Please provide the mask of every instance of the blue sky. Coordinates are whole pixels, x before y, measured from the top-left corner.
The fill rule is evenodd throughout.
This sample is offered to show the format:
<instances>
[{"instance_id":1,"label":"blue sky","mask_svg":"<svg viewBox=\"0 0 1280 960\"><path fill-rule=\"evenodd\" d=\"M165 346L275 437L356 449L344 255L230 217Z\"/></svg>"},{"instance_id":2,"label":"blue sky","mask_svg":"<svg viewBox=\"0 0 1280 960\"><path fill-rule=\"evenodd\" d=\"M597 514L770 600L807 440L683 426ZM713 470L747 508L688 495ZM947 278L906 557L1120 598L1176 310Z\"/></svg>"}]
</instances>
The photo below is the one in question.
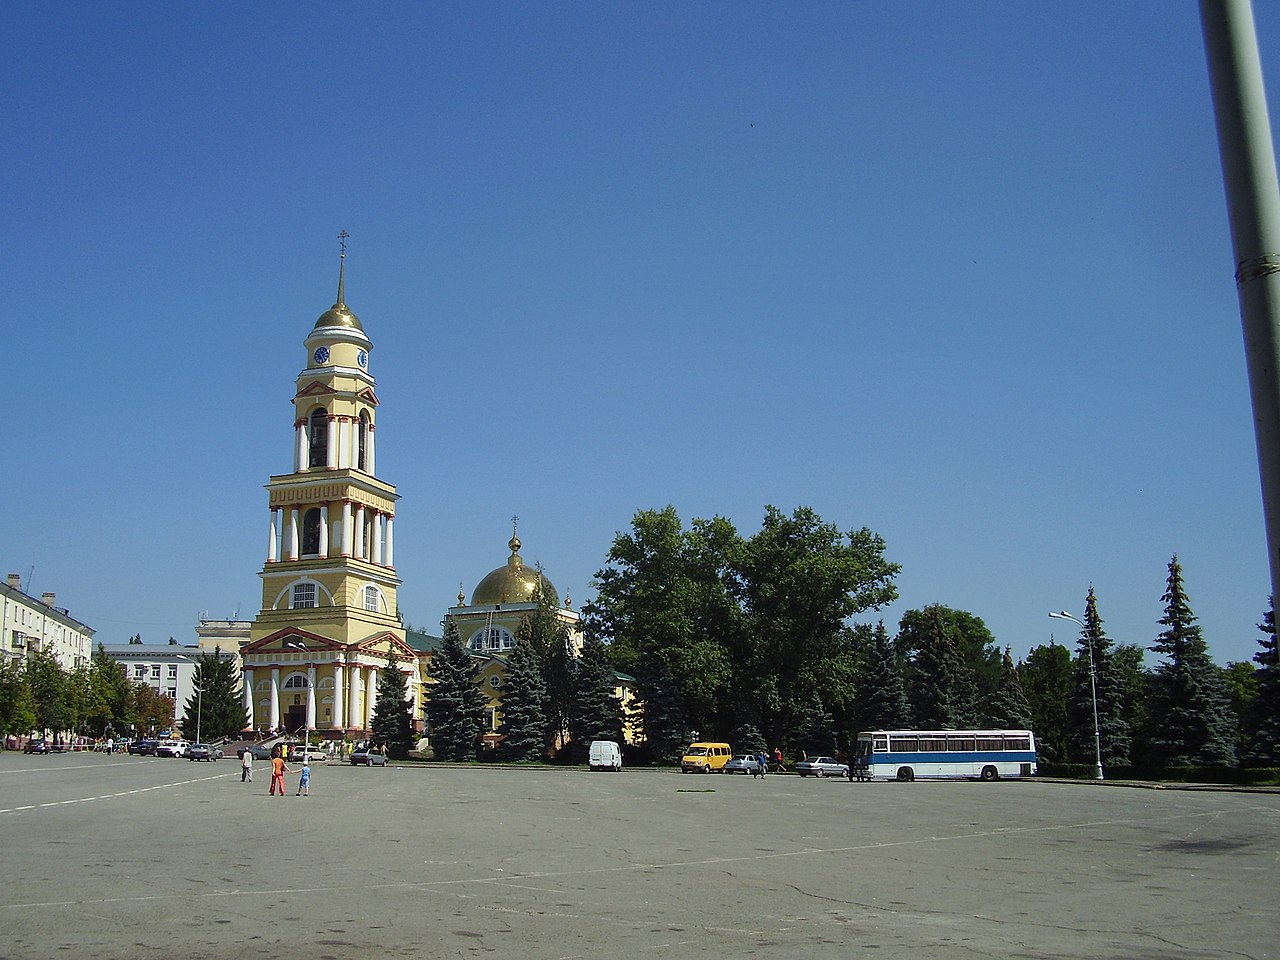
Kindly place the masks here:
<instances>
[{"instance_id":1,"label":"blue sky","mask_svg":"<svg viewBox=\"0 0 1280 960\"><path fill-rule=\"evenodd\" d=\"M338 231L350 231L346 298L371 337L379 397L378 474L400 490L395 552L405 619L433 629L456 596L504 561L514 513L526 555L580 606L614 538L638 509L674 505L685 521L720 514L753 534L767 505L811 507L843 529L871 527L902 566L899 601L866 620L937 602L976 613L1018 657L1037 644L1075 639L1047 610L1080 611L1091 583L1113 639L1146 645L1156 636L1169 557L1179 554L1193 606L1219 662L1251 658L1269 589L1255 450L1223 190L1196 5L1149 2L1025 3L172 5L16 4L6 10L3 287L6 303L5 511L0 562L111 641L193 641L196 618L256 614L267 539L266 478L291 469L294 379L306 361L301 341L335 296ZM1280 84L1280 8L1256 10L1266 77Z\"/></svg>"}]
</instances>

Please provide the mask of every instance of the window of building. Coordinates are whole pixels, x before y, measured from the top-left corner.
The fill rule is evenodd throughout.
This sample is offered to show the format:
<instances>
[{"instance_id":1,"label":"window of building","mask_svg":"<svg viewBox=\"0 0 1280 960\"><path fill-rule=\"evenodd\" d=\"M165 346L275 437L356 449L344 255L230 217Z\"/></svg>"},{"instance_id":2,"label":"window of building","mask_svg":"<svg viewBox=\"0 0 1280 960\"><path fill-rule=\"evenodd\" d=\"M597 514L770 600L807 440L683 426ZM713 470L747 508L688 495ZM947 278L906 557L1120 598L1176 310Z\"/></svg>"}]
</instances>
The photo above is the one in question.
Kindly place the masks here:
<instances>
[{"instance_id":1,"label":"window of building","mask_svg":"<svg viewBox=\"0 0 1280 960\"><path fill-rule=\"evenodd\" d=\"M494 689L498 689L501 687L502 681L501 677L497 675L494 675L489 678L489 685Z\"/></svg>"},{"instance_id":2,"label":"window of building","mask_svg":"<svg viewBox=\"0 0 1280 960\"><path fill-rule=\"evenodd\" d=\"M304 512L302 523L302 537L301 548L303 557L317 557L320 553L321 525L321 509L312 507Z\"/></svg>"},{"instance_id":3,"label":"window of building","mask_svg":"<svg viewBox=\"0 0 1280 960\"><path fill-rule=\"evenodd\" d=\"M134 671L135 678L145 678L147 671L147 667L143 664L135 664Z\"/></svg>"},{"instance_id":4,"label":"window of building","mask_svg":"<svg viewBox=\"0 0 1280 960\"><path fill-rule=\"evenodd\" d=\"M328 464L328 414L324 408L318 408L311 413L308 423L309 435L309 466L313 468L325 468Z\"/></svg>"},{"instance_id":5,"label":"window of building","mask_svg":"<svg viewBox=\"0 0 1280 960\"><path fill-rule=\"evenodd\" d=\"M364 590L364 610L377 612L379 608L379 592L377 587L373 585L367 585Z\"/></svg>"},{"instance_id":6,"label":"window of building","mask_svg":"<svg viewBox=\"0 0 1280 960\"><path fill-rule=\"evenodd\" d=\"M284 684L284 689L305 689L308 687L307 676L295 673L288 677Z\"/></svg>"},{"instance_id":7,"label":"window of building","mask_svg":"<svg viewBox=\"0 0 1280 960\"><path fill-rule=\"evenodd\" d=\"M475 652L509 650L515 648L515 640L513 635L505 629L500 627L487 627L476 631L469 640L468 645Z\"/></svg>"},{"instance_id":8,"label":"window of building","mask_svg":"<svg viewBox=\"0 0 1280 960\"><path fill-rule=\"evenodd\" d=\"M317 606L316 583L300 583L293 586L291 607L295 609L304 608L313 608Z\"/></svg>"},{"instance_id":9,"label":"window of building","mask_svg":"<svg viewBox=\"0 0 1280 960\"><path fill-rule=\"evenodd\" d=\"M178 675L178 666L175 664L169 664L168 667L168 679L176 679Z\"/></svg>"},{"instance_id":10,"label":"window of building","mask_svg":"<svg viewBox=\"0 0 1280 960\"><path fill-rule=\"evenodd\" d=\"M151 677L155 679L160 679L160 664L152 664L151 667Z\"/></svg>"},{"instance_id":11,"label":"window of building","mask_svg":"<svg viewBox=\"0 0 1280 960\"><path fill-rule=\"evenodd\" d=\"M362 410L357 428L358 449L357 454L357 469L368 472L367 459L368 436L370 427L368 413Z\"/></svg>"}]
</instances>

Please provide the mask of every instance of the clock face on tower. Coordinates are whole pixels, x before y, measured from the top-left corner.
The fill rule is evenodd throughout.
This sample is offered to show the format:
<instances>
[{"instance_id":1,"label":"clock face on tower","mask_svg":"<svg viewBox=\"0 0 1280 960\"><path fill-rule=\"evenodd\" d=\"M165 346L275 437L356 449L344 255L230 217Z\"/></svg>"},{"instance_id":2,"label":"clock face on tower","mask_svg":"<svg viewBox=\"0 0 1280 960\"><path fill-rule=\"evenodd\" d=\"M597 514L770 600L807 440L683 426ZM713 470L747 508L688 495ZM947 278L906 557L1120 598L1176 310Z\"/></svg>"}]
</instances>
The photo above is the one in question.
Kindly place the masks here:
<instances>
[{"instance_id":1,"label":"clock face on tower","mask_svg":"<svg viewBox=\"0 0 1280 960\"><path fill-rule=\"evenodd\" d=\"M360 367L363 369L367 368L368 364L368 354L365 350L360 350L357 355L357 361Z\"/></svg>"},{"instance_id":2,"label":"clock face on tower","mask_svg":"<svg viewBox=\"0 0 1280 960\"><path fill-rule=\"evenodd\" d=\"M320 346L314 352L314 360L317 365L325 364L329 361L330 355L330 349L326 346Z\"/></svg>"}]
</instances>

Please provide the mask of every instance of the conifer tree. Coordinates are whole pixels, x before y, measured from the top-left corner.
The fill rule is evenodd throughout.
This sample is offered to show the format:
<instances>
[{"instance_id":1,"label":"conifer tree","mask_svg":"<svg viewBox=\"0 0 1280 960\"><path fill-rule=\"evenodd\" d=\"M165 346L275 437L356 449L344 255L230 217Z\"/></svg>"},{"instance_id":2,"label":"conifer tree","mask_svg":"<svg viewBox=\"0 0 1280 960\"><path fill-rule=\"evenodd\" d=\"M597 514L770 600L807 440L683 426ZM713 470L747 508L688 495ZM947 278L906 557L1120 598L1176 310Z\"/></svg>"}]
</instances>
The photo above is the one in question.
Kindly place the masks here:
<instances>
[{"instance_id":1,"label":"conifer tree","mask_svg":"<svg viewBox=\"0 0 1280 960\"><path fill-rule=\"evenodd\" d=\"M871 641L861 658L855 694L857 727L861 730L888 729L904 729L911 725L911 715L905 685L893 641L888 636L884 623L880 620L872 634Z\"/></svg>"},{"instance_id":2,"label":"conifer tree","mask_svg":"<svg viewBox=\"0 0 1280 960\"><path fill-rule=\"evenodd\" d=\"M413 731L412 700L409 696L405 676L389 656L386 666L379 672L376 701L371 726L372 738L376 744L384 745L388 756L393 759L406 759L414 744Z\"/></svg>"},{"instance_id":3,"label":"conifer tree","mask_svg":"<svg viewBox=\"0 0 1280 960\"><path fill-rule=\"evenodd\" d=\"M449 619L445 626L442 646L432 658L431 671L433 681L426 711L430 727L431 745L436 759L457 761L474 759L483 729L486 706L484 697L478 688L478 672L471 654L463 645L455 622Z\"/></svg>"},{"instance_id":4,"label":"conifer tree","mask_svg":"<svg viewBox=\"0 0 1280 960\"><path fill-rule=\"evenodd\" d=\"M499 750L504 758L513 761L536 761L544 758L546 751L547 722L544 710L546 695L541 662L527 635L521 636L518 630L515 648L509 657L504 679L501 705L502 715L499 731L504 737Z\"/></svg>"},{"instance_id":5,"label":"conifer tree","mask_svg":"<svg viewBox=\"0 0 1280 960\"><path fill-rule=\"evenodd\" d=\"M221 657L217 648L213 653L204 652L199 655L193 678L194 690L185 705L182 726L183 733L190 740L198 735L207 742L237 736L248 727L248 718L234 660Z\"/></svg>"},{"instance_id":6,"label":"conifer tree","mask_svg":"<svg viewBox=\"0 0 1280 960\"><path fill-rule=\"evenodd\" d=\"M620 704L615 694L616 682L606 646L597 635L592 632L587 635L574 672L574 692L571 730L576 753L584 758L592 740L622 741L622 729Z\"/></svg>"},{"instance_id":7,"label":"conifer tree","mask_svg":"<svg viewBox=\"0 0 1280 960\"><path fill-rule=\"evenodd\" d=\"M1067 757L1066 719L1071 679L1071 658L1069 650L1061 644L1051 643L1033 648L1018 666L1019 679L1030 704L1032 722L1029 727L1035 732L1038 754L1047 761L1065 762Z\"/></svg>"},{"instance_id":8,"label":"conifer tree","mask_svg":"<svg viewBox=\"0 0 1280 960\"><path fill-rule=\"evenodd\" d=\"M1245 720L1245 729L1248 745L1243 759L1245 764L1252 766L1280 766L1280 660L1278 660L1274 597L1258 628L1262 634L1259 643L1260 650L1252 657L1257 666L1256 673L1257 691Z\"/></svg>"},{"instance_id":9,"label":"conifer tree","mask_svg":"<svg viewBox=\"0 0 1280 960\"><path fill-rule=\"evenodd\" d=\"M1154 760L1166 766L1213 765L1232 765L1235 761L1234 725L1230 710L1228 693L1220 670L1211 659L1184 588L1181 567L1175 555L1170 562L1166 591L1162 598L1165 604L1165 616L1158 622L1166 627L1150 649L1164 656L1167 660L1156 668L1150 705L1152 751Z\"/></svg>"},{"instance_id":10,"label":"conifer tree","mask_svg":"<svg viewBox=\"0 0 1280 960\"><path fill-rule=\"evenodd\" d=\"M985 722L994 728L1011 729L1032 729L1031 709L1022 687L1017 669L1012 658L1010 650L1007 646L1002 656L1002 672L995 693L987 700Z\"/></svg>"},{"instance_id":11,"label":"conifer tree","mask_svg":"<svg viewBox=\"0 0 1280 960\"><path fill-rule=\"evenodd\" d=\"M919 633L918 649L914 659L910 700L916 725L924 729L951 729L972 725L972 681L967 682L957 648L942 616L942 609L934 605L926 608L924 622Z\"/></svg>"},{"instance_id":12,"label":"conifer tree","mask_svg":"<svg viewBox=\"0 0 1280 960\"><path fill-rule=\"evenodd\" d=\"M1096 757L1093 707L1093 697L1096 689L1099 742L1103 767L1130 765L1131 732L1125 716L1125 699L1123 681L1115 663L1113 643L1106 635L1098 611L1095 590L1091 585L1087 593L1083 627L1080 634L1078 650L1073 664L1072 693L1068 705L1068 743L1070 760L1079 763L1093 763ZM1091 663L1094 676L1089 675Z\"/></svg>"},{"instance_id":13,"label":"conifer tree","mask_svg":"<svg viewBox=\"0 0 1280 960\"><path fill-rule=\"evenodd\" d=\"M678 764L684 748L691 740L691 732L682 707L682 701L671 673L658 656L642 656L637 672L640 699L643 703L641 729L648 748L655 762L662 764Z\"/></svg>"},{"instance_id":14,"label":"conifer tree","mask_svg":"<svg viewBox=\"0 0 1280 960\"><path fill-rule=\"evenodd\" d=\"M837 749L834 734L834 723L831 713L815 692L795 718L796 744L799 751L805 752L812 756L834 756Z\"/></svg>"}]
</instances>

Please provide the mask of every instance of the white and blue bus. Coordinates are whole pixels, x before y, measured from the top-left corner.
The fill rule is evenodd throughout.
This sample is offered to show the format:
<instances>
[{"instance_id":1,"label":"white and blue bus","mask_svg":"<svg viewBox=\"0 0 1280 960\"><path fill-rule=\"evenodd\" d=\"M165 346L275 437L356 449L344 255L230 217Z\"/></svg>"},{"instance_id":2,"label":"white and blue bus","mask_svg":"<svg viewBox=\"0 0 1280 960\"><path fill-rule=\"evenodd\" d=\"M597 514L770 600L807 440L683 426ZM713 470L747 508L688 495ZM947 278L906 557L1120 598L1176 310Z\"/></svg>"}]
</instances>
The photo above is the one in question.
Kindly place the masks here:
<instances>
[{"instance_id":1,"label":"white and blue bus","mask_svg":"<svg viewBox=\"0 0 1280 960\"><path fill-rule=\"evenodd\" d=\"M948 778L992 780L1036 775L1037 761L1034 737L1030 730L877 730L860 732L850 773L859 779L892 779L910 781L920 778Z\"/></svg>"}]
</instances>

